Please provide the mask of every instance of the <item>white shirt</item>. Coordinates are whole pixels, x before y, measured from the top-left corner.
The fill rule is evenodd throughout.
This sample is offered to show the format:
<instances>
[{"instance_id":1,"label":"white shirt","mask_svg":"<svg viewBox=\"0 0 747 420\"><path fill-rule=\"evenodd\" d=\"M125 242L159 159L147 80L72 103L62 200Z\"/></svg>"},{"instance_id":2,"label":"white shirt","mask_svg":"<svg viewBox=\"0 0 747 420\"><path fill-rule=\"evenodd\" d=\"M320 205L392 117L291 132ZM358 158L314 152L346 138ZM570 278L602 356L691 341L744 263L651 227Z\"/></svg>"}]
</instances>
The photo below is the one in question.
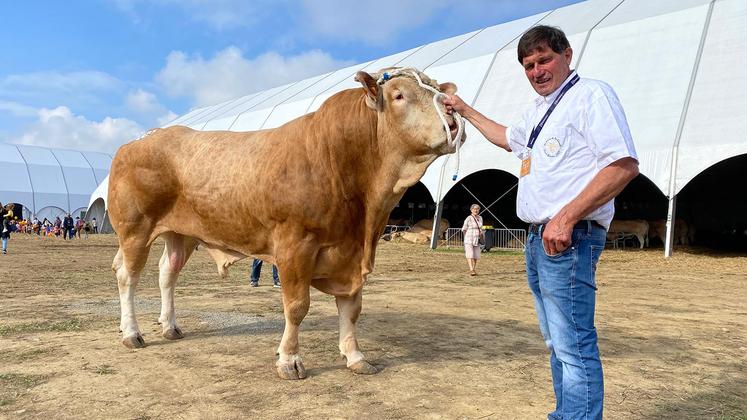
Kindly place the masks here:
<instances>
[{"instance_id":1,"label":"white shirt","mask_svg":"<svg viewBox=\"0 0 747 420\"><path fill-rule=\"evenodd\" d=\"M550 95L536 98L534 106L525 111L520 122L509 127L506 134L510 147L518 157L523 159L527 154L531 155L530 173L520 178L517 196L517 216L527 223L547 223L569 202L579 195L599 171L617 160L628 157L638 159L623 109L614 91L608 84L597 80L582 78L568 90L544 125L531 150L526 147L533 127L538 123L561 90L575 74L573 70L562 85ZM614 198L583 218L593 220L608 228L614 214Z\"/></svg>"}]
</instances>

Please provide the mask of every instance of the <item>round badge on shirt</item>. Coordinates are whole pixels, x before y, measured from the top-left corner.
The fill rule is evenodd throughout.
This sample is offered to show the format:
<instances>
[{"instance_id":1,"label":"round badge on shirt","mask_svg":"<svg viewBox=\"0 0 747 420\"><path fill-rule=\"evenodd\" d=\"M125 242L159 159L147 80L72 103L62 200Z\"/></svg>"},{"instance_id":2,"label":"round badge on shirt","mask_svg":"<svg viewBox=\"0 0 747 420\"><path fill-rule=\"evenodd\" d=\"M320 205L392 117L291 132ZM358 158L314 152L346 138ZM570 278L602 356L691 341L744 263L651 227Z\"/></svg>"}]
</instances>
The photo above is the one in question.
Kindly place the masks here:
<instances>
[{"instance_id":1,"label":"round badge on shirt","mask_svg":"<svg viewBox=\"0 0 747 420\"><path fill-rule=\"evenodd\" d=\"M544 150L545 154L549 157L556 157L558 154L562 146L558 138L554 137L549 137L544 144Z\"/></svg>"}]
</instances>

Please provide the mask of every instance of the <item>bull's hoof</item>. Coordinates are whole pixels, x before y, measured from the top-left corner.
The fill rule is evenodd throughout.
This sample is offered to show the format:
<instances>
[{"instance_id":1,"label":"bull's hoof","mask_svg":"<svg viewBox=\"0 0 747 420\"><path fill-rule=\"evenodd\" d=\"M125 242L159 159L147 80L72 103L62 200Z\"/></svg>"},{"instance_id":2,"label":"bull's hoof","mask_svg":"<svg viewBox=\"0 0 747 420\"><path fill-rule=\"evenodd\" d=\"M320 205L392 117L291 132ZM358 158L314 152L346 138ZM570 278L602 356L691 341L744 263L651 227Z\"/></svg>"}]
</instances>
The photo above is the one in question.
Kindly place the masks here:
<instances>
[{"instance_id":1,"label":"bull's hoof","mask_svg":"<svg viewBox=\"0 0 747 420\"><path fill-rule=\"evenodd\" d=\"M180 329L179 327L174 327L174 328L167 330L162 333L162 335L165 339L172 340L176 340L184 338L184 334L183 333Z\"/></svg>"},{"instance_id":2,"label":"bull's hoof","mask_svg":"<svg viewBox=\"0 0 747 420\"><path fill-rule=\"evenodd\" d=\"M122 340L122 344L126 347L130 349L141 348L145 347L145 342L141 334L137 334L136 336L124 337Z\"/></svg>"},{"instance_id":3,"label":"bull's hoof","mask_svg":"<svg viewBox=\"0 0 747 420\"><path fill-rule=\"evenodd\" d=\"M356 374L369 375L379 373L380 369L372 365L365 360L361 360L354 363L348 367L350 370Z\"/></svg>"},{"instance_id":4,"label":"bull's hoof","mask_svg":"<svg viewBox=\"0 0 747 420\"><path fill-rule=\"evenodd\" d=\"M296 380L302 379L306 378L306 372L303 363L300 358L290 359L288 362L282 362L278 361L276 364L278 374L281 379Z\"/></svg>"}]
</instances>

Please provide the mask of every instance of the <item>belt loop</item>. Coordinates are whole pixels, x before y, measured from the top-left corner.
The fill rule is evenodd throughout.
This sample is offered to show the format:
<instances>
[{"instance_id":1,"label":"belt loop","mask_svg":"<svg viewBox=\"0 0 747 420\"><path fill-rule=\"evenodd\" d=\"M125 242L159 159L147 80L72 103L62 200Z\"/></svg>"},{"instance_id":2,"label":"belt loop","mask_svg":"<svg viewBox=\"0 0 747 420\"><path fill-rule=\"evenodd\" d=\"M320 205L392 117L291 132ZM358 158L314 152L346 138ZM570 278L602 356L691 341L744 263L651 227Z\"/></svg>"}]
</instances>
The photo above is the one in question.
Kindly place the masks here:
<instances>
[{"instance_id":1,"label":"belt loop","mask_svg":"<svg viewBox=\"0 0 747 420\"><path fill-rule=\"evenodd\" d=\"M592 220L587 219L586 221L587 223L587 233L590 234L592 233L593 224Z\"/></svg>"}]
</instances>

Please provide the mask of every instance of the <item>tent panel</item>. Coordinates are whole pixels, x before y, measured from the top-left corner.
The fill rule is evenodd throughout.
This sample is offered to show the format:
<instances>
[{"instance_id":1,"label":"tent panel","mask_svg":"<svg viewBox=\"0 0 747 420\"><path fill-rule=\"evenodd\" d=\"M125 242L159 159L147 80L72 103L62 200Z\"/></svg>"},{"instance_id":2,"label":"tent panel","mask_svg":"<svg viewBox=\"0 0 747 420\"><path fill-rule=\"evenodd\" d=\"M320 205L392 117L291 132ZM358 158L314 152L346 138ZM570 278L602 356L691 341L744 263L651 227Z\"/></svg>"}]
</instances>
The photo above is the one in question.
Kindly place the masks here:
<instances>
[{"instance_id":1,"label":"tent panel","mask_svg":"<svg viewBox=\"0 0 747 420\"><path fill-rule=\"evenodd\" d=\"M224 130L228 130L237 118L237 115L231 115L221 118L213 119L204 124L201 130L205 131Z\"/></svg>"},{"instance_id":2,"label":"tent panel","mask_svg":"<svg viewBox=\"0 0 747 420\"><path fill-rule=\"evenodd\" d=\"M82 154L93 169L93 171L95 178L96 184L99 184L107 176L111 166L112 158L110 155L104 153L92 152L81 152Z\"/></svg>"},{"instance_id":3,"label":"tent panel","mask_svg":"<svg viewBox=\"0 0 747 420\"><path fill-rule=\"evenodd\" d=\"M25 162L16 146L8 144L0 144L0 179L5 180L13 180L13 182L3 182L0 188L0 202L4 203L11 202L16 202L32 207L31 193L32 189Z\"/></svg>"},{"instance_id":4,"label":"tent panel","mask_svg":"<svg viewBox=\"0 0 747 420\"><path fill-rule=\"evenodd\" d=\"M333 72L305 79L302 80L285 90L284 90L271 98L261 103L261 108L270 108L294 98L306 89L327 78L333 74Z\"/></svg>"},{"instance_id":5,"label":"tent panel","mask_svg":"<svg viewBox=\"0 0 747 420\"><path fill-rule=\"evenodd\" d=\"M492 54L482 56L464 60L460 62L436 66L427 69L426 74L430 77L436 79L439 83L448 82L454 82L457 86L457 93L462 99L468 103L473 101L482 82L484 76L493 57Z\"/></svg>"},{"instance_id":6,"label":"tent panel","mask_svg":"<svg viewBox=\"0 0 747 420\"><path fill-rule=\"evenodd\" d=\"M598 28L602 28L624 24L638 20L656 17L678 11L694 7L702 6L707 4L712 0L658 0L654 1L646 0L625 0L613 13L600 24ZM669 26L668 24L663 27Z\"/></svg>"},{"instance_id":7,"label":"tent panel","mask_svg":"<svg viewBox=\"0 0 747 420\"><path fill-rule=\"evenodd\" d=\"M432 66L440 66L458 62L476 57L495 54L499 50L521 35L527 29L548 14L549 12L542 13L505 23L489 27L480 32L460 46L435 62Z\"/></svg>"},{"instance_id":8,"label":"tent panel","mask_svg":"<svg viewBox=\"0 0 747 420\"><path fill-rule=\"evenodd\" d=\"M216 121L221 121L227 117L233 120L235 116L253 108L283 91L293 85L292 83L266 90L250 97L247 101L239 102L232 106L228 107L223 111L210 116L210 118L201 119L200 122L204 123L195 129L202 129L206 131L221 129L228 129L226 128L215 128L213 122Z\"/></svg>"},{"instance_id":9,"label":"tent panel","mask_svg":"<svg viewBox=\"0 0 747 420\"><path fill-rule=\"evenodd\" d=\"M75 193L89 195L93 191L94 191L97 185L93 172L90 167L88 168L62 167L64 178L67 188L67 190L71 195Z\"/></svg>"},{"instance_id":10,"label":"tent panel","mask_svg":"<svg viewBox=\"0 0 747 420\"><path fill-rule=\"evenodd\" d=\"M260 129L262 125L266 120L273 108L268 108L266 109L259 109L255 111L251 111L241 114L231 128L231 131L252 131Z\"/></svg>"},{"instance_id":11,"label":"tent panel","mask_svg":"<svg viewBox=\"0 0 747 420\"><path fill-rule=\"evenodd\" d=\"M715 2L685 122L680 140L675 192L679 193L685 185L702 171L720 161L747 152L747 108L744 104L744 98L747 98L747 76L744 72L728 70L728 77L723 71L747 62L747 50L743 47L747 35L747 3L741 0L722 0Z\"/></svg>"},{"instance_id":12,"label":"tent panel","mask_svg":"<svg viewBox=\"0 0 747 420\"><path fill-rule=\"evenodd\" d=\"M708 7L705 5L612 26L602 25L593 31L579 67L579 74L584 77L599 79L609 83L616 91L625 110L635 145L641 159L645 156L663 156L663 153L643 153L672 149L685 99ZM669 177L642 172L665 194L668 190ZM614 19L616 14L626 12L621 6L609 16ZM646 163L645 167L660 167L664 162Z\"/></svg>"},{"instance_id":13,"label":"tent panel","mask_svg":"<svg viewBox=\"0 0 747 420\"><path fill-rule=\"evenodd\" d=\"M274 128L286 123L305 114L309 106L313 100L313 98L307 98L283 104L276 107L262 127L263 129Z\"/></svg>"},{"instance_id":14,"label":"tent panel","mask_svg":"<svg viewBox=\"0 0 747 420\"><path fill-rule=\"evenodd\" d=\"M443 56L477 33L479 31L474 31L469 33L453 37L443 40L431 43L426 45L409 56L400 61L396 66L405 67L413 67L422 71L432 65Z\"/></svg>"},{"instance_id":15,"label":"tent panel","mask_svg":"<svg viewBox=\"0 0 747 420\"><path fill-rule=\"evenodd\" d=\"M209 111L203 114L199 119L204 121L202 125L204 126L209 121L218 115L229 109L238 105L243 102L248 101L252 97L259 94L259 92L252 94L233 99L233 100L226 101L213 108Z\"/></svg>"}]
</instances>

